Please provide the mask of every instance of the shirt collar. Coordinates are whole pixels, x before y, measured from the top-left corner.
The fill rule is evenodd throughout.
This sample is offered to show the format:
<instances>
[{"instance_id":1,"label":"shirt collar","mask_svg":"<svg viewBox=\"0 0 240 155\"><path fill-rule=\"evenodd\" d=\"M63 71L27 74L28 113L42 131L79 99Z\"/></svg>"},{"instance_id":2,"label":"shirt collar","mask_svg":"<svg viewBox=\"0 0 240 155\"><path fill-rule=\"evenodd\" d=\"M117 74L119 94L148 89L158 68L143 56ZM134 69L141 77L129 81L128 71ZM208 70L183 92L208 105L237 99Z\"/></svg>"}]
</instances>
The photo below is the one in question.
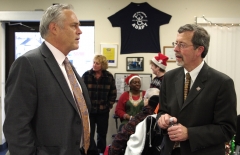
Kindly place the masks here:
<instances>
[{"instance_id":1,"label":"shirt collar","mask_svg":"<svg viewBox=\"0 0 240 155\"><path fill-rule=\"evenodd\" d=\"M198 66L193 70L190 72L189 72L191 77L191 81L194 82L198 75L204 64L204 61L203 61L198 65L200 66ZM188 72L184 67L184 72L186 76L187 71Z\"/></svg>"},{"instance_id":2,"label":"shirt collar","mask_svg":"<svg viewBox=\"0 0 240 155\"><path fill-rule=\"evenodd\" d=\"M47 47L49 48L56 60L59 65L62 65L64 60L65 60L66 56L59 50L51 44L49 42L45 41Z\"/></svg>"}]
</instances>

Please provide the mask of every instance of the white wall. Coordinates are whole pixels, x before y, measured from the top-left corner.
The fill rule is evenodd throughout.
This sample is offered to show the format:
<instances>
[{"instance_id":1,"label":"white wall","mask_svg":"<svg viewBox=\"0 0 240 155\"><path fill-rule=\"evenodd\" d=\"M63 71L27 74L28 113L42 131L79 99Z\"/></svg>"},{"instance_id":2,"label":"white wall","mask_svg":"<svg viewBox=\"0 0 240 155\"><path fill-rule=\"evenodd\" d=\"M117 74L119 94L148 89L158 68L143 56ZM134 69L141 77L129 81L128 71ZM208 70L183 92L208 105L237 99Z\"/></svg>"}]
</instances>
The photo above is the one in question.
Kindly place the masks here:
<instances>
[{"instance_id":1,"label":"white wall","mask_svg":"<svg viewBox=\"0 0 240 155\"><path fill-rule=\"evenodd\" d=\"M131 2L135 2L138 3L143 2L147 2L154 7L173 16L169 24L164 25L160 27L160 44L163 46L170 46L173 41L175 40L178 28L183 25L187 23L194 23L194 16L200 17L203 15L210 18L240 18L239 5L240 7L240 0L190 0L180 0L176 1L172 0L126 0L70 0L66 1L60 0L56 0L52 1L48 0L21 0L23 1L15 0L0 0L0 11L31 11L37 9L45 9L53 3L65 3L67 2L73 5L76 13L80 20L95 20L95 53L100 55L100 43L116 43L120 45L120 28L113 28L107 18L109 16L126 6ZM118 55L118 64L116 68L109 68L109 71L113 73L126 73L126 57L137 56L145 58L144 71L143 73L151 73L150 67L148 63L151 58L157 54L142 54L132 54ZM111 135L116 132L114 120L110 118L109 132L108 137L108 143L112 142L111 141ZM176 67L174 62L168 63L167 71ZM2 60L3 53L0 53L0 60ZM1 77L1 84L5 82L3 80ZM0 36L2 36L2 32L0 30ZM0 90L0 95L3 91L5 90ZM112 109L111 117L114 111ZM1 46L5 45L0 43L0 47ZM1 42L3 38L1 38L0 41ZM238 108L238 114L240 111Z\"/></svg>"}]
</instances>

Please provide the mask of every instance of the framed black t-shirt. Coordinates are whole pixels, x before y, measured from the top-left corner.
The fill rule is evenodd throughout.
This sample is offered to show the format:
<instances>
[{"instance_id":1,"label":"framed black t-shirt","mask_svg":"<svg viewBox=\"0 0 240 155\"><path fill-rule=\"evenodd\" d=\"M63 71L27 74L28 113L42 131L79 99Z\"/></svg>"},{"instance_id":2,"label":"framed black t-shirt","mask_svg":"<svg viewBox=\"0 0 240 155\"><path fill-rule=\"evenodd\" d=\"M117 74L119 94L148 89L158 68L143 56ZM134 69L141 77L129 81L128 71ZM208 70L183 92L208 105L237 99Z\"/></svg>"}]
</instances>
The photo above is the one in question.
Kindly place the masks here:
<instances>
[{"instance_id":1,"label":"framed black t-shirt","mask_svg":"<svg viewBox=\"0 0 240 155\"><path fill-rule=\"evenodd\" d=\"M142 3L135 3L131 2L129 5L114 14L108 18L111 23L113 27L121 27L121 54L138 53L157 53L161 52L159 35L159 26L169 23L172 16L161 11L153 7L146 2Z\"/></svg>"}]
</instances>

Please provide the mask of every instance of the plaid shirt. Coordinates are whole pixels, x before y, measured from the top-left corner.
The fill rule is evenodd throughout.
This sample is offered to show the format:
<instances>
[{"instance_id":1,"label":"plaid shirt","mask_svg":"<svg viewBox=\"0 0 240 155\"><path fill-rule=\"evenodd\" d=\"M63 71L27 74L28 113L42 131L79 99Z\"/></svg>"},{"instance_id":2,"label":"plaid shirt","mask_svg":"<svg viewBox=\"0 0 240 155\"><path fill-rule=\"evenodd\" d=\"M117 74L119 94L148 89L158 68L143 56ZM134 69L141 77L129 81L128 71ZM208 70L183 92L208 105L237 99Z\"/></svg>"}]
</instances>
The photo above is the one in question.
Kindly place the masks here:
<instances>
[{"instance_id":1,"label":"plaid shirt","mask_svg":"<svg viewBox=\"0 0 240 155\"><path fill-rule=\"evenodd\" d=\"M85 72L82 77L88 89L91 102L92 106L91 107L91 112L89 113L100 113L109 112L115 102L117 94L115 82L115 80L112 74L109 72L105 70L102 71L102 76L98 79L95 78L95 73L92 69Z\"/></svg>"}]
</instances>

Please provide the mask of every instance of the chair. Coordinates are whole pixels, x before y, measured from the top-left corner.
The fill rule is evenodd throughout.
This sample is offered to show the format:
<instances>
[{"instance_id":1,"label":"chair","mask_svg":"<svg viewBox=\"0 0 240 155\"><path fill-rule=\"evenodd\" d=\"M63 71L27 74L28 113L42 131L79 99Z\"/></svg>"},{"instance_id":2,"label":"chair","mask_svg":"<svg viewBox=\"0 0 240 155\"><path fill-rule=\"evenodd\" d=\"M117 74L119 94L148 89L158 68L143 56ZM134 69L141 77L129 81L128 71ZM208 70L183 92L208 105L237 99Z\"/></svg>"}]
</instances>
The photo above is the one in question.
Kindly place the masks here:
<instances>
[{"instance_id":1,"label":"chair","mask_svg":"<svg viewBox=\"0 0 240 155\"><path fill-rule=\"evenodd\" d=\"M115 119L116 130L118 131L118 121L119 117L115 114L113 114L113 118Z\"/></svg>"},{"instance_id":2,"label":"chair","mask_svg":"<svg viewBox=\"0 0 240 155\"><path fill-rule=\"evenodd\" d=\"M116 131L118 132L119 131L118 128L118 121L119 117L115 114L113 114L113 117L115 120ZM113 134L112 136L112 140L114 138L116 134Z\"/></svg>"}]
</instances>

